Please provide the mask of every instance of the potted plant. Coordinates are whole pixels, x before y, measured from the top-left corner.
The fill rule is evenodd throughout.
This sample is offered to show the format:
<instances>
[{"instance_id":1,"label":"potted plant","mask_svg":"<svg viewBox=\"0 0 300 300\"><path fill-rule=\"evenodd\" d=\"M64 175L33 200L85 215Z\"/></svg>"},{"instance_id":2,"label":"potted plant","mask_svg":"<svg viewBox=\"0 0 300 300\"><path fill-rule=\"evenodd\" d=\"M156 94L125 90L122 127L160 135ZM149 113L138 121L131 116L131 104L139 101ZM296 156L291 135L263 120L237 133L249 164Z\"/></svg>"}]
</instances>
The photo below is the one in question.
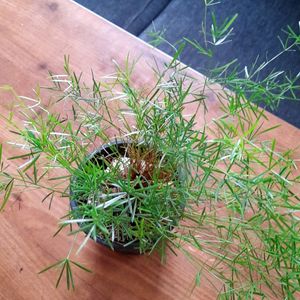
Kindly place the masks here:
<instances>
[{"instance_id":1,"label":"potted plant","mask_svg":"<svg viewBox=\"0 0 300 300\"><path fill-rule=\"evenodd\" d=\"M80 78L71 72L67 58L64 76L51 75L52 87L47 89L54 97L46 109L38 99L18 98L17 114L23 116L25 126L19 127L12 117L7 119L18 140L12 143L23 151L9 160L25 159L15 172L7 172L2 164L2 189L4 193L1 209L5 206L14 185L48 190L43 201L60 195L69 197L71 209L60 223L59 231L67 226L72 234L83 232L87 235L77 252L78 254L91 238L115 251L144 254L159 251L163 259L168 249L184 252L199 268L195 281L200 282L200 273L211 272L222 282L225 295L235 295L243 296L259 293L277 292L281 288L287 295L297 279L288 277L298 269L298 264L291 264L291 260L297 257L297 237L299 221L295 214L298 198L292 190L292 183L299 183L299 177L292 177L291 172L295 166L289 152L281 154L275 151L275 142L258 141L256 137L270 129L260 127L265 114L258 106L244 99L236 103L232 112L232 103L223 104L224 115L199 129L196 123L199 116L205 115L205 90L203 86L196 88L194 80L186 76L185 70L174 60L160 72L156 83L151 90L137 91L130 82L130 67L124 70L117 66L115 75L98 82L93 76L91 88L81 84ZM71 265L88 270L78 263L70 260L69 256L47 268L60 267L61 271L57 285L66 271L68 287L72 285ZM214 259L208 263L186 248L186 244ZM294 238L294 246L290 248L285 242ZM244 270L251 272L251 278L244 277ZM234 97L222 90L223 96ZM62 114L56 106L65 108ZM277 286L273 284L275 279L281 283Z\"/></svg>"},{"instance_id":2,"label":"potted plant","mask_svg":"<svg viewBox=\"0 0 300 300\"><path fill-rule=\"evenodd\" d=\"M276 140L265 140L264 134L274 129L261 126L268 116L253 100L263 98L263 94L278 101L285 95L281 92L294 91L294 81L288 88L275 82L276 76L269 76L263 84L251 81L251 75L242 80L230 74L224 78L219 75L226 73L227 67L216 69L215 75L199 84L177 60L183 48L180 47L169 64L154 71L157 77L155 85L140 90L135 88L130 78L135 65L127 62L125 67L116 66L115 73L99 80L92 74L90 84L84 84L81 78L70 69L69 58L65 58L65 75L50 75L51 86L46 88L50 104L45 105L38 87L35 99L16 96L17 102L12 113L6 119L17 139L9 142L21 152L9 158L19 164L16 169L6 168L6 163L1 160L1 190L4 196L0 204L0 210L4 210L12 191L21 187L42 188L46 191L43 200L51 204L54 197L69 197L70 209L60 222L57 234L66 227L72 235L85 234L85 238L76 252L78 254L91 239L115 251L138 254L150 254L157 250L165 261L166 253L182 251L196 267L195 285L200 285L202 276L213 276L219 287L220 295L227 299L231 298L246 299L256 297L281 296L291 300L299 290L299 229L299 198L297 194L297 185L300 179L295 172L296 166L291 150L281 153L276 150ZM67 256L42 271L59 268L57 287L65 273L68 288L74 285L72 274L73 266L90 271L77 262L70 260L70 251ZM214 93L222 112L213 119L206 120L207 112L206 102L208 93ZM225 88L211 89L211 81L224 83L236 93Z\"/></svg>"}]
</instances>

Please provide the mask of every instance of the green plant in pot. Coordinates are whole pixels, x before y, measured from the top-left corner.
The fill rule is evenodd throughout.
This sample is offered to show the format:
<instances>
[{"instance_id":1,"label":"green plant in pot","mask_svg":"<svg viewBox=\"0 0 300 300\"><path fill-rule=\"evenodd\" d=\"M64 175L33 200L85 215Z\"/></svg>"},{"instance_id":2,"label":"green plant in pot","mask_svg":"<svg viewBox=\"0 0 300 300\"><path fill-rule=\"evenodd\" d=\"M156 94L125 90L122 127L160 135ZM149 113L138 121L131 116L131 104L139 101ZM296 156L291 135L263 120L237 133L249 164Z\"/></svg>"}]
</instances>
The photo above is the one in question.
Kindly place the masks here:
<instances>
[{"instance_id":1,"label":"green plant in pot","mask_svg":"<svg viewBox=\"0 0 300 300\"><path fill-rule=\"evenodd\" d=\"M51 204L54 196L69 197L71 209L60 222L58 233L65 228L76 236L82 232L87 236L76 251L77 255L91 239L116 251L143 254L158 251L164 261L167 253L181 251L198 270L195 283L200 284L200 276L214 277L224 297L282 294L293 295L297 290L297 273L300 265L290 263L298 257L298 242L299 220L296 215L299 199L293 190L300 177L292 175L296 165L291 156L291 151L280 153L275 150L275 141L269 142L262 139L263 134L272 129L260 126L266 117L263 110L243 97L234 102L228 101L236 98L225 89L217 90L223 113L217 118L200 126L197 121L206 116L206 92L211 91L209 82L200 83L187 75L186 68L177 63L176 56L170 63L156 72L157 80L153 87L141 91L134 88L130 81L130 75L134 68L129 64L123 69L117 66L115 75L97 82L93 75L91 87L81 83L80 78L70 70L68 58L65 65L66 75L51 75L52 86L45 89L51 96L48 106L43 106L38 89L36 99L17 97L17 104L7 120L16 136L16 140L9 142L21 152L9 159L21 162L16 170L6 169L3 161L1 173L3 197L1 211L7 204L11 191L22 187L46 190L43 200ZM68 287L74 286L71 268L78 267L88 271L84 266L70 259L70 251L68 256L45 269L60 268L57 286L65 273ZM210 258L203 259L202 254Z\"/></svg>"},{"instance_id":2,"label":"green plant in pot","mask_svg":"<svg viewBox=\"0 0 300 300\"><path fill-rule=\"evenodd\" d=\"M189 193L189 180L186 175L184 165L176 144L176 131L181 134L184 129L188 135L180 143L180 147L191 147L190 135L194 134L190 123L186 123L181 114L184 100L187 95L182 91L173 90L174 96L164 97L166 91L158 87L150 94L155 95L151 102L132 88L129 83L129 74L118 69L115 79L111 82L105 82L103 91L100 86L104 83L95 82L92 91L86 89L83 93L93 93L94 100L88 99L88 104L83 113L83 119L79 121L79 126L92 126L91 135L84 133L84 140L89 140L83 149L82 158L72 173L70 187L71 203L70 222L76 220L87 234L87 238L91 237L114 250L129 253L144 253L158 249L164 252L166 241L175 238L176 234L175 227L182 218ZM111 91L111 86L115 89L122 88L121 100L115 99L115 94ZM103 145L87 155L91 144ZM117 109L109 107L109 101L118 102ZM99 126L99 131L95 136L94 131L94 125ZM81 101L87 101L82 99L78 104L78 108L83 111ZM73 104L73 114L77 116L76 109ZM178 97L182 99L175 104ZM65 221L62 226L70 223ZM99 112L99 101L101 107Z\"/></svg>"},{"instance_id":3,"label":"green plant in pot","mask_svg":"<svg viewBox=\"0 0 300 300\"><path fill-rule=\"evenodd\" d=\"M143 141L124 139L122 140L112 140L89 155L83 166L79 168L73 176L70 185L72 217L81 220L80 226L86 232L88 237L92 237L102 244L112 248L113 250L128 253L143 253L150 250L166 236L171 235L170 232L182 217L183 213L185 198L180 195L181 183L175 161L168 161L168 157L163 157L163 153L152 144L147 144ZM95 225L96 220L101 223Z\"/></svg>"},{"instance_id":4,"label":"green plant in pot","mask_svg":"<svg viewBox=\"0 0 300 300\"><path fill-rule=\"evenodd\" d=\"M200 81L189 76L189 70L177 62L184 47L180 46L173 59L166 65L154 68L155 84L137 89L130 78L135 66L127 61L124 67L117 65L115 73L99 80L92 74L89 84L84 84L81 78L71 70L68 58L65 59L65 75L50 75L51 87L36 90L36 98L16 97L15 105L9 116L3 116L17 138L9 144L19 153L8 158L18 167L8 166L6 161L1 160L1 190L3 194L0 210L4 210L12 191L31 189L44 189L45 195L41 200L52 205L53 198L64 197L69 199L70 209L59 223L57 234L65 229L76 238L80 233L86 236L77 250L72 246L67 256L42 271L59 268L57 287L65 274L68 289L74 285L72 271L73 267L89 270L69 257L73 251L79 254L86 244L93 240L115 251L147 255L157 251L164 262L168 254L182 252L195 267L195 285L200 285L202 277L207 277L225 299L250 299L256 296L267 297L278 296L293 299L299 290L299 229L299 199L297 195L300 177L295 172L297 167L291 150L281 153L276 150L276 140L265 140L264 135L275 128L264 125L268 115L254 102L266 99L277 103L289 93L293 94L298 87L294 79L284 84L276 83L277 73L270 74L265 81L255 83L250 75L242 80L226 66L212 70L211 78ZM212 118L208 102L213 98L221 110ZM295 40L294 45L299 45L299 37L290 31L290 40ZM211 85L217 82L225 83L233 92L224 87ZM45 93L49 101L43 100Z\"/></svg>"},{"instance_id":5,"label":"green plant in pot","mask_svg":"<svg viewBox=\"0 0 300 300\"><path fill-rule=\"evenodd\" d=\"M185 68L181 70L175 59L161 71L157 70L157 81L148 92L135 90L129 80L134 67L128 63L124 70L116 65L116 73L108 78L98 82L92 74L92 88L87 87L70 68L68 58L65 58L65 75L50 75L51 86L36 90L36 99L16 96L15 107L6 119L17 140L8 142L21 152L8 160L15 160L18 166L15 171L8 172L5 166L2 170L4 199L1 204L1 211L5 207L12 190L35 189L45 189L45 196L41 202L49 201L50 208L54 197L69 197L71 209L60 223L58 233L65 228L69 228L71 234L77 235L81 231L87 235L76 254L82 250L90 238L116 251L139 254L150 253L157 250L165 258L167 248L180 248L181 241L180 222L191 207L199 202L199 192L195 186L198 176L193 175L198 167L195 163L205 159L207 163L216 158L208 157L217 151L214 146L207 148L205 133L194 128L196 115L185 117L184 108L188 103L195 104L198 110L203 104L204 98L203 92L192 94L193 80L186 77ZM64 270L70 269L72 264L87 270L82 265L70 260L69 256L50 267L61 267L62 272L57 282L59 284ZM49 96L48 107L43 105L41 90ZM69 289L71 281L70 271L65 271ZM79 229L73 227L77 222Z\"/></svg>"}]
</instances>

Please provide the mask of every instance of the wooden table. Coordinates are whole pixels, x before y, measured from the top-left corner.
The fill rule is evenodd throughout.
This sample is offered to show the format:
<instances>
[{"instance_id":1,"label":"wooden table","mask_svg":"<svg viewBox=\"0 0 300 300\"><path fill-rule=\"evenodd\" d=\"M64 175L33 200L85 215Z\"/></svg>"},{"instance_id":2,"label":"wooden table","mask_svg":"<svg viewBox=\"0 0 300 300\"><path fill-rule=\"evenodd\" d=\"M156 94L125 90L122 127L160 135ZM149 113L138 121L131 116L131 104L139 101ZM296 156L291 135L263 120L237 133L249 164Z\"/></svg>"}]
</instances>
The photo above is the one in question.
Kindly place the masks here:
<instances>
[{"instance_id":1,"label":"wooden table","mask_svg":"<svg viewBox=\"0 0 300 300\"><path fill-rule=\"evenodd\" d=\"M53 272L42 275L36 275L42 268L65 256L72 239L62 234L52 240L51 236L56 231L57 221L65 212L68 206L67 200L55 199L56 203L50 212L40 201L43 195L39 192L33 192L30 197L25 198L21 195L15 195L3 214L0 215L0 299L10 300L35 299L165 299L215 299L216 293L210 285L204 284L201 289L197 289L190 295L195 272L182 256L170 256L166 265L161 265L158 257L136 256L128 256L115 253L90 241L78 260L94 271L92 275L81 271L75 272L76 292L68 292L63 285L57 289L53 285L57 274ZM7 84L13 85L19 95L32 96L32 88L38 83L44 84L49 69L54 73L62 73L63 59L64 54L70 54L72 67L76 70L88 73L92 67L97 77L113 72L113 58L122 65L128 52L132 58L142 56L136 67L134 80L137 85L144 86L153 82L152 74L149 64L155 59L161 63L170 60L168 56L98 16L69 0L0 0L0 85ZM300 130L269 114L269 125L282 124L272 135L276 135L279 147L283 149L286 145L295 146L295 142L300 140ZM1 124L0 142L4 143L13 136ZM1 111L5 112L11 98L1 93L0 98ZM207 103L212 116L218 113L217 102L211 97ZM203 76L190 69L191 73L202 81Z\"/></svg>"}]
</instances>

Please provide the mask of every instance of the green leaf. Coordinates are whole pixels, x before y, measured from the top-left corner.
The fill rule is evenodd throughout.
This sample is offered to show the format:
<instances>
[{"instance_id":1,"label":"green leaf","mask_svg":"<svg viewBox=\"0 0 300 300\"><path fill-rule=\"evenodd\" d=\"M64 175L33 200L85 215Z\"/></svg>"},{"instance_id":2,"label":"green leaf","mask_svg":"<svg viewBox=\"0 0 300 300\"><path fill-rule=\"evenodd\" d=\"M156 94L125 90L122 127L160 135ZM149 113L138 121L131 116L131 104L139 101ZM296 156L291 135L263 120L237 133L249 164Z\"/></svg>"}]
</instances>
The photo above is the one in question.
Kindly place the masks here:
<instances>
[{"instance_id":1,"label":"green leaf","mask_svg":"<svg viewBox=\"0 0 300 300\"><path fill-rule=\"evenodd\" d=\"M233 17L230 18L232 19L227 20L229 19L226 19L223 26L222 31L221 33L224 34L229 28L231 26L238 16L237 12Z\"/></svg>"},{"instance_id":2,"label":"green leaf","mask_svg":"<svg viewBox=\"0 0 300 300\"><path fill-rule=\"evenodd\" d=\"M55 193L53 190L52 192L48 193L42 200L41 202L43 203L46 199L50 197L49 206L48 206L50 211L52 203Z\"/></svg>"},{"instance_id":3,"label":"green leaf","mask_svg":"<svg viewBox=\"0 0 300 300\"><path fill-rule=\"evenodd\" d=\"M89 231L89 232L86 236L84 240L81 244L76 253L76 255L78 255L82 249L83 249L91 236L94 231L95 233L96 225L94 224Z\"/></svg>"},{"instance_id":4,"label":"green leaf","mask_svg":"<svg viewBox=\"0 0 300 300\"><path fill-rule=\"evenodd\" d=\"M79 268L87 272L91 273L93 272L77 262L71 260L70 262Z\"/></svg>"},{"instance_id":5,"label":"green leaf","mask_svg":"<svg viewBox=\"0 0 300 300\"><path fill-rule=\"evenodd\" d=\"M68 179L72 176L70 175L64 175L66 176L62 176L49 178L50 181L52 181L64 179Z\"/></svg>"},{"instance_id":6,"label":"green leaf","mask_svg":"<svg viewBox=\"0 0 300 300\"><path fill-rule=\"evenodd\" d=\"M68 262L68 259L64 259L63 262L62 268L57 281L56 284L56 288L59 286L61 279L63 275L65 269ZM68 288L69 290L69 287Z\"/></svg>"},{"instance_id":7,"label":"green leaf","mask_svg":"<svg viewBox=\"0 0 300 300\"><path fill-rule=\"evenodd\" d=\"M66 265L66 271L67 287L69 291L70 287L70 283L71 283L73 291L75 288L74 283L73 276L70 264L70 263L69 259Z\"/></svg>"},{"instance_id":8,"label":"green leaf","mask_svg":"<svg viewBox=\"0 0 300 300\"><path fill-rule=\"evenodd\" d=\"M3 148L1 143L0 145L0 167L2 164L2 156L3 150L2 152Z\"/></svg>"},{"instance_id":9,"label":"green leaf","mask_svg":"<svg viewBox=\"0 0 300 300\"><path fill-rule=\"evenodd\" d=\"M170 67L173 66L174 62L176 62L179 58L185 47L185 44L183 43L181 43L178 48L176 52L173 56L172 60L169 64Z\"/></svg>"},{"instance_id":10,"label":"green leaf","mask_svg":"<svg viewBox=\"0 0 300 300\"><path fill-rule=\"evenodd\" d=\"M187 38L184 38L184 40L194 47L199 53L205 55L209 57L212 57L213 55L213 53L211 49L207 49L201 46L198 41L194 40L193 41Z\"/></svg>"},{"instance_id":11,"label":"green leaf","mask_svg":"<svg viewBox=\"0 0 300 300\"><path fill-rule=\"evenodd\" d=\"M195 279L195 285L199 287L201 282L201 275L202 273L201 272L197 272Z\"/></svg>"},{"instance_id":12,"label":"green leaf","mask_svg":"<svg viewBox=\"0 0 300 300\"><path fill-rule=\"evenodd\" d=\"M23 172L26 172L29 168L30 170L30 167L34 165L39 158L40 156L40 154L37 155L33 158L32 159L28 164L23 170Z\"/></svg>"},{"instance_id":13,"label":"green leaf","mask_svg":"<svg viewBox=\"0 0 300 300\"><path fill-rule=\"evenodd\" d=\"M40 151L36 151L38 152L31 152L24 154L11 157L8 158L8 160L12 160L16 159L29 157L38 153L40 153Z\"/></svg>"},{"instance_id":14,"label":"green leaf","mask_svg":"<svg viewBox=\"0 0 300 300\"><path fill-rule=\"evenodd\" d=\"M0 207L0 213L3 210L7 203L10 197L14 183L14 178L12 178L6 186L5 189L5 193L4 198Z\"/></svg>"},{"instance_id":15,"label":"green leaf","mask_svg":"<svg viewBox=\"0 0 300 300\"><path fill-rule=\"evenodd\" d=\"M40 274L41 274L47 271L60 265L63 263L64 263L65 259L61 260L47 267L39 272L37 273Z\"/></svg>"},{"instance_id":16,"label":"green leaf","mask_svg":"<svg viewBox=\"0 0 300 300\"><path fill-rule=\"evenodd\" d=\"M193 245L196 246L198 250L202 250L202 247L195 237L191 234L191 236L195 244Z\"/></svg>"},{"instance_id":17,"label":"green leaf","mask_svg":"<svg viewBox=\"0 0 300 300\"><path fill-rule=\"evenodd\" d=\"M61 224L58 229L53 235L53 237L57 236L65 227L69 226L69 224ZM81 231L80 229L79 231Z\"/></svg>"}]
</instances>

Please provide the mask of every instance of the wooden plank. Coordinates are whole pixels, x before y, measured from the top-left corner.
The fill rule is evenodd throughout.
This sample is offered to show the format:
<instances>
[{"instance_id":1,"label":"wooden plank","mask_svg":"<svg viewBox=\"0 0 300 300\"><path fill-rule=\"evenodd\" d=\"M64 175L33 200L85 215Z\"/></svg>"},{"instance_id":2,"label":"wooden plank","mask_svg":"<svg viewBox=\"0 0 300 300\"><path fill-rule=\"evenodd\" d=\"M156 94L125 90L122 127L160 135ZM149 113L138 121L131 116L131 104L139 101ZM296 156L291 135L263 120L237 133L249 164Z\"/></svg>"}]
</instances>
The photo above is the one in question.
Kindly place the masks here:
<instances>
[{"instance_id":1,"label":"wooden plank","mask_svg":"<svg viewBox=\"0 0 300 300\"><path fill-rule=\"evenodd\" d=\"M161 265L158 257L136 256L128 256L115 253L90 241L80 256L80 261L93 270L94 274L86 274L81 271L75 273L76 289L75 293L66 291L63 286L55 290L54 283L56 275L52 272L45 275L36 275L42 268L65 256L72 239L62 234L52 240L51 235L55 232L58 218L64 215L68 206L67 199L55 199L56 204L50 212L40 201L44 194L39 191L32 191L13 196L13 200L0 217L0 299L188 299L195 271L182 256L170 256L167 265ZM123 64L127 54L134 58L141 57L136 67L133 80L137 86L151 86L153 77L150 66L154 58L160 63L170 60L168 56L153 48L103 19L82 8L73 2L65 0L39 0L0 0L0 85L9 84L14 86L19 95L30 96L32 87L38 82L44 85L48 69L57 74L62 72L64 54L70 54L72 68L89 74L91 67L97 77L113 72L113 60ZM272 134L278 139L279 148L283 149L287 146L295 146L300 137L300 130L269 114L269 127L279 122L283 125ZM200 289L196 289L190 299L216 299L216 293L210 285L206 284ZM211 117L218 114L217 102L211 94L208 103ZM1 93L0 104L3 113L10 104L11 98ZM1 123L0 142L4 143L13 137L5 130L5 126ZM190 69L191 74L203 82L203 76Z\"/></svg>"}]
</instances>

